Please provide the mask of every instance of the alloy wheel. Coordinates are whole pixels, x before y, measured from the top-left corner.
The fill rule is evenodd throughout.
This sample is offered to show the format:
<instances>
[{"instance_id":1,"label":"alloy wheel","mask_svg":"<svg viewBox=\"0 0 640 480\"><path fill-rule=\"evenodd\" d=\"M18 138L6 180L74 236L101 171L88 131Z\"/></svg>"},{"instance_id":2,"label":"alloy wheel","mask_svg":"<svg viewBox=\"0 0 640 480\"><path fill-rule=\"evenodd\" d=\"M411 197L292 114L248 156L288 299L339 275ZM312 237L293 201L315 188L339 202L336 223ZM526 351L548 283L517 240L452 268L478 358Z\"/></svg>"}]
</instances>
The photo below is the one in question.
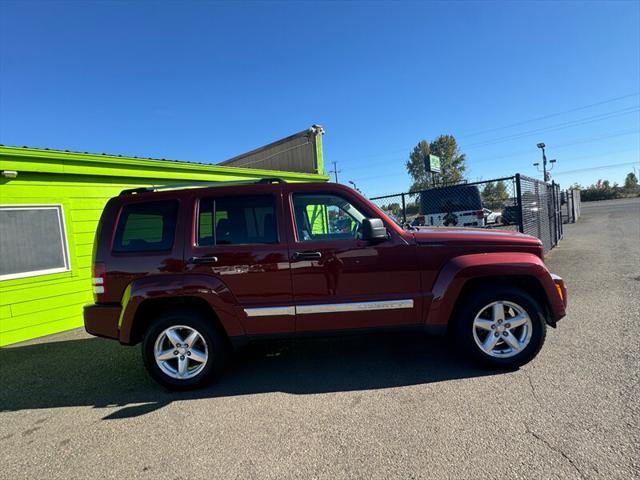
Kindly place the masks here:
<instances>
[{"instance_id":1,"label":"alloy wheel","mask_svg":"<svg viewBox=\"0 0 640 480\"><path fill-rule=\"evenodd\" d=\"M209 354L207 344L202 334L193 328L185 325L175 325L166 329L159 334L154 345L154 358L162 372L174 379L183 380L193 378L202 371L207 363Z\"/></svg>"},{"instance_id":2,"label":"alloy wheel","mask_svg":"<svg viewBox=\"0 0 640 480\"><path fill-rule=\"evenodd\" d=\"M530 343L533 331L533 325L531 319L525 309L516 303L505 301L497 301L489 304L480 309L473 322L473 336L476 343L483 353L493 357L502 358L512 357L523 351Z\"/></svg>"}]
</instances>

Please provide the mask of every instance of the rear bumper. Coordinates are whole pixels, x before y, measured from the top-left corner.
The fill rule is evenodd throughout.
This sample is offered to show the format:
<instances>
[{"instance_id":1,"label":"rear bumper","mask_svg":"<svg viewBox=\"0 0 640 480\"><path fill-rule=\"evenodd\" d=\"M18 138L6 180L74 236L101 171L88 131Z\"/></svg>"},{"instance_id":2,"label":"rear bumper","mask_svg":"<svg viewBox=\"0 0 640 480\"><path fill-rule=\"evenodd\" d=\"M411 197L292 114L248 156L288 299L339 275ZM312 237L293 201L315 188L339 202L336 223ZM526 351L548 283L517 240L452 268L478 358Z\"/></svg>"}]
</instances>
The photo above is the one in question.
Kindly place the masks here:
<instances>
[{"instance_id":1,"label":"rear bumper","mask_svg":"<svg viewBox=\"0 0 640 480\"><path fill-rule=\"evenodd\" d=\"M121 311L121 305L108 305L92 304L84 306L84 322L85 330L90 334L96 336L114 339L119 339L119 322Z\"/></svg>"}]
</instances>

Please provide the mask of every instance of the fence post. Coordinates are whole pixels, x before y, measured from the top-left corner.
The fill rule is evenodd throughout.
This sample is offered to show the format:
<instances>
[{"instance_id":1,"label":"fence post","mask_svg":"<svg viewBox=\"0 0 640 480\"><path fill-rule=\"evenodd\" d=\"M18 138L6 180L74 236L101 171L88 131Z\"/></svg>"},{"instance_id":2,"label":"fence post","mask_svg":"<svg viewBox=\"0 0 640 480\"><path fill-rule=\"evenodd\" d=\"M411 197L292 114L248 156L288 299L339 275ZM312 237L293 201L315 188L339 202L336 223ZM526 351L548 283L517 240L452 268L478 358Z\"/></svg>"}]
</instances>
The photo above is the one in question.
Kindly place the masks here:
<instances>
[{"instance_id":1,"label":"fence post","mask_svg":"<svg viewBox=\"0 0 640 480\"><path fill-rule=\"evenodd\" d=\"M555 183L553 180L551 183L551 192L552 202L553 214L552 212L553 218L553 246L557 245L559 235L557 223L557 212L555 192L556 188L555 187ZM548 187L546 191L549 191Z\"/></svg>"},{"instance_id":2,"label":"fence post","mask_svg":"<svg viewBox=\"0 0 640 480\"><path fill-rule=\"evenodd\" d=\"M405 198L405 194L403 193L401 194L402 202L402 209L403 221L403 225L407 223L406 208Z\"/></svg>"},{"instance_id":3,"label":"fence post","mask_svg":"<svg viewBox=\"0 0 640 480\"><path fill-rule=\"evenodd\" d=\"M561 200L561 191L560 186L561 185L557 184L557 190L556 195L558 207L557 220L559 223L559 228L560 236L558 240L558 242L563 238L564 232L564 226L562 221Z\"/></svg>"},{"instance_id":4,"label":"fence post","mask_svg":"<svg viewBox=\"0 0 640 480\"><path fill-rule=\"evenodd\" d=\"M518 212L518 224L519 232L524 233L523 212L522 198L521 185L521 178L519 173L516 173L515 177L516 183L516 193Z\"/></svg>"}]
</instances>

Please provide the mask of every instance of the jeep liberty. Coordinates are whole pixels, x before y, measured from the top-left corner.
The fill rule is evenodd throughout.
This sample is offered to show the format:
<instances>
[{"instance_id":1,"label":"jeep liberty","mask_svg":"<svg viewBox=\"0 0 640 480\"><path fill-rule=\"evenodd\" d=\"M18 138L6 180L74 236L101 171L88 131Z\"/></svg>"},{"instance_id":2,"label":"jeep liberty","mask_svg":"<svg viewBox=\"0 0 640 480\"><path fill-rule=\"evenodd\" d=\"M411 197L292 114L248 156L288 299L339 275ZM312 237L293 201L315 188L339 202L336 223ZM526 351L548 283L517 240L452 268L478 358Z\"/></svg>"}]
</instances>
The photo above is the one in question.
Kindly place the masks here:
<instances>
[{"instance_id":1,"label":"jeep liberty","mask_svg":"<svg viewBox=\"0 0 640 480\"><path fill-rule=\"evenodd\" d=\"M418 329L433 334L451 334L463 354L488 367L513 368L532 360L544 343L547 325L554 327L565 314L567 295L562 279L548 272L543 261L543 246L537 238L514 232L460 228L428 228L414 231L401 228L377 207L351 188L331 183L288 183L273 179L193 188L142 188L124 191L107 203L98 226L94 249L94 304L84 307L85 330L93 335L115 339L125 346L141 343L144 363L151 376L165 387L176 389L194 388L214 379L233 349L254 339L390 329Z\"/></svg>"}]
</instances>

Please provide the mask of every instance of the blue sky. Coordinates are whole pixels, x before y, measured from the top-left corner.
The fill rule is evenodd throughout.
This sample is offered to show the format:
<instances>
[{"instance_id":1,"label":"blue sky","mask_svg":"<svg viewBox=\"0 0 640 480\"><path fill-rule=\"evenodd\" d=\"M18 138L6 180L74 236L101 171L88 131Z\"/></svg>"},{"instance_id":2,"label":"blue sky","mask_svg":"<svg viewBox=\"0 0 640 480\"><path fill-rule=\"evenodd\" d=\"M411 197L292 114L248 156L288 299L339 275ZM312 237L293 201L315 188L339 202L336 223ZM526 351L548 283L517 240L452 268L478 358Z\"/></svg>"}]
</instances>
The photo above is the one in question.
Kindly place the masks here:
<instances>
[{"instance_id":1,"label":"blue sky","mask_svg":"<svg viewBox=\"0 0 640 480\"><path fill-rule=\"evenodd\" d=\"M325 127L325 160L338 162L340 181L354 180L367 195L402 192L411 184L403 164L415 143L447 132L456 136L468 159L468 179L475 180L520 173L537 175L533 162L540 160L536 142L546 142L549 157L558 159L554 177L563 184L591 183L601 177L621 182L627 172L640 169L640 2L253 2L1 2L0 9L0 143L167 158L215 163L318 123Z\"/></svg>"}]
</instances>

